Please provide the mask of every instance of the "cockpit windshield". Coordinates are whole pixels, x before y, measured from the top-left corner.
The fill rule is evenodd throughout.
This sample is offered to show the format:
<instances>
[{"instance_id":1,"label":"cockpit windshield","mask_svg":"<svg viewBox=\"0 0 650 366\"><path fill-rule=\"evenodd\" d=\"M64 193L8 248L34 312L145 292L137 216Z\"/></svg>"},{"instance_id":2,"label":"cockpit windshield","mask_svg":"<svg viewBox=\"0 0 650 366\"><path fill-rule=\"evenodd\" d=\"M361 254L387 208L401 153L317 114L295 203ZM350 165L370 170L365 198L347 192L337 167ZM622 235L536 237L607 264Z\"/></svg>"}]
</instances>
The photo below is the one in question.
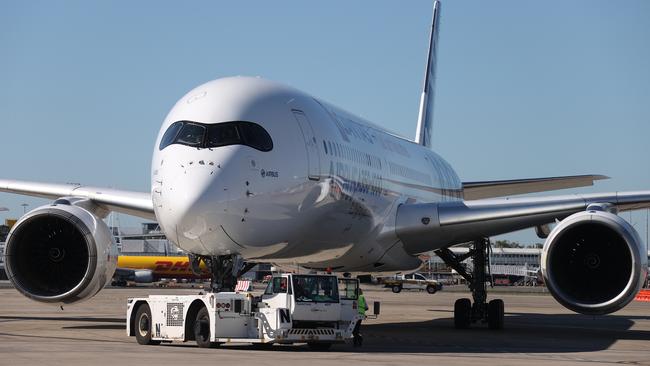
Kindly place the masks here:
<instances>
[{"instance_id":1,"label":"cockpit windshield","mask_svg":"<svg viewBox=\"0 0 650 366\"><path fill-rule=\"evenodd\" d=\"M205 133L205 127L197 124L186 123L181 129L180 133L176 139L175 143L177 143L194 147L199 147L202 145Z\"/></svg>"},{"instance_id":2,"label":"cockpit windshield","mask_svg":"<svg viewBox=\"0 0 650 366\"><path fill-rule=\"evenodd\" d=\"M206 147L216 147L229 145L234 144L241 144L242 142L237 126L237 123L222 123L209 126L208 130L207 143Z\"/></svg>"},{"instance_id":3,"label":"cockpit windshield","mask_svg":"<svg viewBox=\"0 0 650 366\"><path fill-rule=\"evenodd\" d=\"M206 124L188 121L179 121L172 124L164 134L159 145L159 149L161 150L172 144L177 144L200 148L213 148L231 145L246 145L261 151L270 151L273 147L272 139L266 130L258 124L242 121L211 124Z\"/></svg>"}]
</instances>

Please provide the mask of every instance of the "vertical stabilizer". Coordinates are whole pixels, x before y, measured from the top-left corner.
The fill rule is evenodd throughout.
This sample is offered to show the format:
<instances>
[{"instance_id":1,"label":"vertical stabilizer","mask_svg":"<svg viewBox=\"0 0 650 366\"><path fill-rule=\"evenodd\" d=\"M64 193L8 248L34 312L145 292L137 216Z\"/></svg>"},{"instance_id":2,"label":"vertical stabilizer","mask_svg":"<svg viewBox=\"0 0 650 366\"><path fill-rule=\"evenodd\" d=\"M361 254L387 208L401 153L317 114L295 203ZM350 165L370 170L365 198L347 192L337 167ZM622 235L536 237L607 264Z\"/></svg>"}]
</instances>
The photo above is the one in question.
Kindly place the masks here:
<instances>
[{"instance_id":1,"label":"vertical stabilizer","mask_svg":"<svg viewBox=\"0 0 650 366\"><path fill-rule=\"evenodd\" d=\"M423 90L421 97L419 111L415 142L426 147L431 147L433 127L433 113L435 90L435 82L438 38L439 29L440 7L440 1L434 1L428 56L424 81Z\"/></svg>"}]
</instances>

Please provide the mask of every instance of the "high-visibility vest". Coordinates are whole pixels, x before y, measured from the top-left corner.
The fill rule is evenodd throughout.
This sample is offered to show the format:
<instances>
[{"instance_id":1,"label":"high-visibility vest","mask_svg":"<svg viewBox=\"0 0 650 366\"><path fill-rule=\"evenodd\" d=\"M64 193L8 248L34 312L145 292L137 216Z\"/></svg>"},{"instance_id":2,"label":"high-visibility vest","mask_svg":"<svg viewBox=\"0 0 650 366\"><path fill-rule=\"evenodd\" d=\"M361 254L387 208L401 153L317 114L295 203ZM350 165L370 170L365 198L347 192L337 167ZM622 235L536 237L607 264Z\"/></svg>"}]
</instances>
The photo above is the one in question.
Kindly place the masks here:
<instances>
[{"instance_id":1,"label":"high-visibility vest","mask_svg":"<svg viewBox=\"0 0 650 366\"><path fill-rule=\"evenodd\" d=\"M358 300L358 304L357 308L360 315L365 315L366 310L367 308L367 306L365 298L363 294L360 294Z\"/></svg>"}]
</instances>

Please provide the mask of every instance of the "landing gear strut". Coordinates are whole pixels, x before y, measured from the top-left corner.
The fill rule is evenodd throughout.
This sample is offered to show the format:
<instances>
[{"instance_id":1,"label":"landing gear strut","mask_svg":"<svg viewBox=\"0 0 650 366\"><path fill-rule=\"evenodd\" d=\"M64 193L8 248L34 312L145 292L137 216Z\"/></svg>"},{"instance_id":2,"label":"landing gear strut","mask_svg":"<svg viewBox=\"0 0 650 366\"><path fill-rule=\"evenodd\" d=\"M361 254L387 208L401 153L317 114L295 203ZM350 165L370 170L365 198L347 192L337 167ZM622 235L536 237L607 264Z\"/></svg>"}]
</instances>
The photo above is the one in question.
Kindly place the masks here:
<instances>
[{"instance_id":1,"label":"landing gear strut","mask_svg":"<svg viewBox=\"0 0 650 366\"><path fill-rule=\"evenodd\" d=\"M244 263L240 255L203 256L199 255L188 254L191 270L196 275L201 275L200 262L203 261L211 275L211 290L214 292L234 292L238 278L253 267L256 263Z\"/></svg>"},{"instance_id":2,"label":"landing gear strut","mask_svg":"<svg viewBox=\"0 0 650 366\"><path fill-rule=\"evenodd\" d=\"M465 278L472 294L473 302L467 298L458 299L454 305L454 323L456 328L461 329L469 328L470 324L478 322L487 323L490 329L502 329L504 321L504 304L501 299L497 299L487 302L487 283L489 280L486 273L486 267L489 263L489 256L490 244L489 239L483 238L473 242L468 253L463 255L457 255L447 248L438 250L435 252L444 262ZM468 258L472 258L473 268L470 273L465 266L461 263Z\"/></svg>"}]
</instances>

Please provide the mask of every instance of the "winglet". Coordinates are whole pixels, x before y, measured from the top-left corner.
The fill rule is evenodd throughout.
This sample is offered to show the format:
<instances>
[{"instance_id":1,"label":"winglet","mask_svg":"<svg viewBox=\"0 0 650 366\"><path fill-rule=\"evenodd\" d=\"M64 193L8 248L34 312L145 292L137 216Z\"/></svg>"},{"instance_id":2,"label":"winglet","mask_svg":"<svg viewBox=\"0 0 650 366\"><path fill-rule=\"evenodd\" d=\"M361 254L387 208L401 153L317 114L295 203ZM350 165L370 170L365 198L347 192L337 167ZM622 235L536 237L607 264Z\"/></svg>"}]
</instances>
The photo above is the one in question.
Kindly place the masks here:
<instances>
[{"instance_id":1,"label":"winglet","mask_svg":"<svg viewBox=\"0 0 650 366\"><path fill-rule=\"evenodd\" d=\"M433 113L435 89L435 83L438 39L440 15L440 1L434 1L432 21L427 62L424 81L423 90L421 97L419 111L415 142L426 147L431 147L433 127Z\"/></svg>"}]
</instances>

